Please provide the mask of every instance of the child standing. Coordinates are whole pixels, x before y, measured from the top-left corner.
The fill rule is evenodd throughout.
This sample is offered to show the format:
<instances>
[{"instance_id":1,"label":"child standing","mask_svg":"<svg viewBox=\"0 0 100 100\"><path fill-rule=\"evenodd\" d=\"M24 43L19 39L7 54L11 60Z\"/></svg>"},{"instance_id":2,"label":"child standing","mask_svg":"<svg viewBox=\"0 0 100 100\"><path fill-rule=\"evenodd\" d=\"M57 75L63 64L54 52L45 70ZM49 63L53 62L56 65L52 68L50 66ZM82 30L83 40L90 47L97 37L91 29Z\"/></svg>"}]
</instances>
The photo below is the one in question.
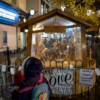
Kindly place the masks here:
<instances>
[{"instance_id":1,"label":"child standing","mask_svg":"<svg viewBox=\"0 0 100 100\"><path fill-rule=\"evenodd\" d=\"M30 57L28 58L24 61L22 66L23 68L23 70L22 71L25 77L25 78L21 83L20 87L20 91L24 89L32 86L32 87L36 85L36 84L40 79L40 75L43 69L43 68L42 64L40 60L34 57ZM18 93L20 92L14 91L12 93L12 100L31 100L32 94L32 90L34 89L29 89L29 90L22 92ZM49 86L47 79L44 77L43 78L43 82L41 83L46 83L48 86L48 88L50 93L51 96L52 92Z\"/></svg>"}]
</instances>

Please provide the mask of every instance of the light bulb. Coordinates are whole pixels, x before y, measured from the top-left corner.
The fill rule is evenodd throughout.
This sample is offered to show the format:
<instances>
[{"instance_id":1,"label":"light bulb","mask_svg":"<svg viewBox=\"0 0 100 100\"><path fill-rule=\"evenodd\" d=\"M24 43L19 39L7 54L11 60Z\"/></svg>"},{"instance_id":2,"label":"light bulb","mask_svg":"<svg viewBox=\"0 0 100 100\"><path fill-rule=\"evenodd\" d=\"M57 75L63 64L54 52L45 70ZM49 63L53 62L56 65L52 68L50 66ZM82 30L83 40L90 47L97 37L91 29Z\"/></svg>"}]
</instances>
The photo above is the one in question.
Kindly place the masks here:
<instances>
[{"instance_id":1,"label":"light bulb","mask_svg":"<svg viewBox=\"0 0 100 100\"><path fill-rule=\"evenodd\" d=\"M26 22L26 19L24 17L23 21Z\"/></svg>"},{"instance_id":2,"label":"light bulb","mask_svg":"<svg viewBox=\"0 0 100 100\"><path fill-rule=\"evenodd\" d=\"M34 15L35 13L36 12L32 9L30 12L31 15Z\"/></svg>"}]
</instances>

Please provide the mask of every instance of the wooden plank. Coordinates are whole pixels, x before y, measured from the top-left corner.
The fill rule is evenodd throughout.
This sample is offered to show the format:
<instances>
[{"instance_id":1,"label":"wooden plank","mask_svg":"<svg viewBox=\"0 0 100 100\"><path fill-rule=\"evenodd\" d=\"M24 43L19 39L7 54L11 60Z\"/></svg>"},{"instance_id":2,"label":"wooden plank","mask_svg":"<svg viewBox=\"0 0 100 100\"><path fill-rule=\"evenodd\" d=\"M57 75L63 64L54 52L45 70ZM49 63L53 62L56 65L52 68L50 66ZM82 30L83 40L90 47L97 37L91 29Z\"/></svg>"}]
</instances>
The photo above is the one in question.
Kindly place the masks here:
<instances>
[{"instance_id":1,"label":"wooden plank","mask_svg":"<svg viewBox=\"0 0 100 100\"><path fill-rule=\"evenodd\" d=\"M98 27L92 27L94 28L90 28L86 29L86 32L97 31L98 31Z\"/></svg>"},{"instance_id":2,"label":"wooden plank","mask_svg":"<svg viewBox=\"0 0 100 100\"><path fill-rule=\"evenodd\" d=\"M28 32L28 34L36 33L43 32L44 32L44 29L39 30L33 31Z\"/></svg>"},{"instance_id":3,"label":"wooden plank","mask_svg":"<svg viewBox=\"0 0 100 100\"><path fill-rule=\"evenodd\" d=\"M83 66L84 68L87 67L87 53L86 42L85 31L85 27L83 27L85 26L81 27L81 42L82 54Z\"/></svg>"},{"instance_id":4,"label":"wooden plank","mask_svg":"<svg viewBox=\"0 0 100 100\"><path fill-rule=\"evenodd\" d=\"M66 33L66 29L69 28L80 27L80 25L73 25L71 26L44 26L44 32L51 33L49 32L53 32L64 33Z\"/></svg>"},{"instance_id":5,"label":"wooden plank","mask_svg":"<svg viewBox=\"0 0 100 100\"><path fill-rule=\"evenodd\" d=\"M27 43L27 56L26 54L27 58L29 56L31 56L31 50L32 40L32 36L31 32L32 32L33 25L31 25L28 27L29 33L28 31Z\"/></svg>"},{"instance_id":6,"label":"wooden plank","mask_svg":"<svg viewBox=\"0 0 100 100\"><path fill-rule=\"evenodd\" d=\"M57 32L61 33L59 32L66 33L66 29L68 28L81 27L81 25L73 25L71 26L44 26L44 29L33 31L28 32L28 34L36 33L43 32L48 32L46 33L50 32L48 33L53 32Z\"/></svg>"},{"instance_id":7,"label":"wooden plank","mask_svg":"<svg viewBox=\"0 0 100 100\"><path fill-rule=\"evenodd\" d=\"M44 29L39 30L33 31L31 32L34 33L44 32Z\"/></svg>"},{"instance_id":8,"label":"wooden plank","mask_svg":"<svg viewBox=\"0 0 100 100\"><path fill-rule=\"evenodd\" d=\"M65 27L53 26L44 26L44 32L48 33L52 32L65 33L66 33L66 28Z\"/></svg>"}]
</instances>

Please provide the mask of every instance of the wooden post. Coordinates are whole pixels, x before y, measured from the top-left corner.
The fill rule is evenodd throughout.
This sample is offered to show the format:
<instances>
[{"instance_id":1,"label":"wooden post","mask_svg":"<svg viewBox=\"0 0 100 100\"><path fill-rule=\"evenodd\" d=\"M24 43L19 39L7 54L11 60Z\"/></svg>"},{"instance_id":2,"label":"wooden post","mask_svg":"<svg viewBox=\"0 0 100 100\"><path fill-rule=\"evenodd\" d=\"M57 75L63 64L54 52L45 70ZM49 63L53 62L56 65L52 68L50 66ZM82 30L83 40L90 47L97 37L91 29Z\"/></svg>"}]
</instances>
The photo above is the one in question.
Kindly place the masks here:
<instances>
[{"instance_id":1,"label":"wooden post","mask_svg":"<svg viewBox=\"0 0 100 100\"><path fill-rule=\"evenodd\" d=\"M81 42L82 54L83 66L85 69L87 66L87 52L86 43L85 30L85 26L82 26L81 29Z\"/></svg>"},{"instance_id":2,"label":"wooden post","mask_svg":"<svg viewBox=\"0 0 100 100\"><path fill-rule=\"evenodd\" d=\"M28 26L28 31L27 44L27 56L26 54L27 58L29 56L31 56L31 52L32 40L32 32L31 34L33 25L29 25L31 26Z\"/></svg>"}]
</instances>

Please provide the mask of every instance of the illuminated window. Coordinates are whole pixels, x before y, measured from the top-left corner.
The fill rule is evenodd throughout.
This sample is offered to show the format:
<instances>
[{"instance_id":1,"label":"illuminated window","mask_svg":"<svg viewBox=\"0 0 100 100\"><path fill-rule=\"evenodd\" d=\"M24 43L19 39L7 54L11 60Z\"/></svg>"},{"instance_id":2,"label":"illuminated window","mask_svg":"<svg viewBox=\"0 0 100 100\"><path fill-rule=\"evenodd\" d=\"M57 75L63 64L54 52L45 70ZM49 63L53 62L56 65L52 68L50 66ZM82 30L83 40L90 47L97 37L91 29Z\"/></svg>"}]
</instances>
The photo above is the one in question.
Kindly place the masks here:
<instances>
[{"instance_id":1,"label":"illuminated window","mask_svg":"<svg viewBox=\"0 0 100 100\"><path fill-rule=\"evenodd\" d=\"M44 2L45 1L41 0L41 15L45 14L44 13Z\"/></svg>"},{"instance_id":2,"label":"illuminated window","mask_svg":"<svg viewBox=\"0 0 100 100\"><path fill-rule=\"evenodd\" d=\"M47 14L49 10L49 6L47 5L46 5L46 12Z\"/></svg>"}]
</instances>

